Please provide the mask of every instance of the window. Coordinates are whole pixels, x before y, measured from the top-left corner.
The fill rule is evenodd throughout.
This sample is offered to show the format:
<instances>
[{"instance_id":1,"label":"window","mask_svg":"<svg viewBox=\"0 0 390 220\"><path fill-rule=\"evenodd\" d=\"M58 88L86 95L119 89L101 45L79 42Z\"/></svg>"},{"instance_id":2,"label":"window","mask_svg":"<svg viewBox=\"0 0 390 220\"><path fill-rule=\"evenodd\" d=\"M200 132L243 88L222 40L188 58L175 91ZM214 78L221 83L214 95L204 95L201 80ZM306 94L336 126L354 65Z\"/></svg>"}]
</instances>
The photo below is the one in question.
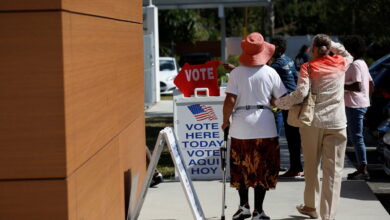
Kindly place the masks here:
<instances>
[{"instance_id":1,"label":"window","mask_svg":"<svg viewBox=\"0 0 390 220\"><path fill-rule=\"evenodd\" d=\"M175 70L175 65L173 61L171 60L160 60L160 71L171 71Z\"/></svg>"}]
</instances>

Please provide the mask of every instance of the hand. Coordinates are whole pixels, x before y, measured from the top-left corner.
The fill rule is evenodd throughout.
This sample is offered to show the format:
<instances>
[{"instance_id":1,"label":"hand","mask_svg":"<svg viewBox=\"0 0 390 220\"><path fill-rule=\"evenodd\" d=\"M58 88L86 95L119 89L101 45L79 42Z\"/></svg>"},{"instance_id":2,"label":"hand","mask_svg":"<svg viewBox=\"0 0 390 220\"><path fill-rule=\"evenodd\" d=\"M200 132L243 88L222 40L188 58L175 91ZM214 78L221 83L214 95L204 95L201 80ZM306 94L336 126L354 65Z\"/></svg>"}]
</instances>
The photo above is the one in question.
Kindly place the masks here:
<instances>
[{"instance_id":1,"label":"hand","mask_svg":"<svg viewBox=\"0 0 390 220\"><path fill-rule=\"evenodd\" d=\"M272 106L276 106L275 102L277 99L273 97L272 97L270 101L270 103Z\"/></svg>"},{"instance_id":2,"label":"hand","mask_svg":"<svg viewBox=\"0 0 390 220\"><path fill-rule=\"evenodd\" d=\"M331 42L330 51L334 53L335 54L342 54L345 50L344 46L340 43L332 41Z\"/></svg>"},{"instance_id":3,"label":"hand","mask_svg":"<svg viewBox=\"0 0 390 220\"><path fill-rule=\"evenodd\" d=\"M230 71L231 71L237 67L230 63L224 63L223 65L225 70Z\"/></svg>"},{"instance_id":4,"label":"hand","mask_svg":"<svg viewBox=\"0 0 390 220\"><path fill-rule=\"evenodd\" d=\"M222 126L221 127L221 128L224 132L225 128L226 128L230 126L230 122L228 120L227 122L223 122Z\"/></svg>"},{"instance_id":5,"label":"hand","mask_svg":"<svg viewBox=\"0 0 390 220\"><path fill-rule=\"evenodd\" d=\"M267 63L268 66L271 66L273 64L274 60L273 56Z\"/></svg>"}]
</instances>

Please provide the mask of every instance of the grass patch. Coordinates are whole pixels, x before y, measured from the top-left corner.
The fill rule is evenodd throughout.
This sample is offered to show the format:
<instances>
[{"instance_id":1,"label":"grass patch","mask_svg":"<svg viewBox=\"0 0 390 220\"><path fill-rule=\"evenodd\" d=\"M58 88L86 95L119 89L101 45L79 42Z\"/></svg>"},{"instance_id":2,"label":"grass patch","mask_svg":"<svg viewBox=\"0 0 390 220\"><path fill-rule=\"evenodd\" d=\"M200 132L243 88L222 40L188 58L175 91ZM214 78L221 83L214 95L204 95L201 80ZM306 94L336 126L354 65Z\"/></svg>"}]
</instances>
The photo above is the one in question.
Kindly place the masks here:
<instances>
[{"instance_id":1,"label":"grass patch","mask_svg":"<svg viewBox=\"0 0 390 220\"><path fill-rule=\"evenodd\" d=\"M173 100L173 96L171 95L161 95L161 100Z\"/></svg>"},{"instance_id":2,"label":"grass patch","mask_svg":"<svg viewBox=\"0 0 390 220\"><path fill-rule=\"evenodd\" d=\"M173 118L171 117L153 117L149 118L145 118L146 133L146 143L152 154L156 143L159 132L166 127L173 127ZM161 154L157 167L158 171L164 176L164 179L173 179L174 177L175 168L168 149L165 145L164 148Z\"/></svg>"}]
</instances>

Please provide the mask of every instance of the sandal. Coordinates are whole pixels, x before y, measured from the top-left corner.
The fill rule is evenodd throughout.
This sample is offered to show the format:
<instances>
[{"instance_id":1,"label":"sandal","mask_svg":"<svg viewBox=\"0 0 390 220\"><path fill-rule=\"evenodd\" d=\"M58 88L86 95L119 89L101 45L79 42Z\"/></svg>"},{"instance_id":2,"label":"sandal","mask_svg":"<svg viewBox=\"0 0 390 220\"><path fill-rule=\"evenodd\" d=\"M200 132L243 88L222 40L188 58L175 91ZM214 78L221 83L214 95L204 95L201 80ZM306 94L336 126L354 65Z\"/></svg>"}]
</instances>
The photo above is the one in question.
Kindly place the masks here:
<instances>
[{"instance_id":1,"label":"sandal","mask_svg":"<svg viewBox=\"0 0 390 220\"><path fill-rule=\"evenodd\" d=\"M315 208L311 208L306 206L302 204L297 206L296 205L296 210L297 208L298 212L304 215L306 215L310 217L312 219L317 219L318 217L318 215Z\"/></svg>"}]
</instances>

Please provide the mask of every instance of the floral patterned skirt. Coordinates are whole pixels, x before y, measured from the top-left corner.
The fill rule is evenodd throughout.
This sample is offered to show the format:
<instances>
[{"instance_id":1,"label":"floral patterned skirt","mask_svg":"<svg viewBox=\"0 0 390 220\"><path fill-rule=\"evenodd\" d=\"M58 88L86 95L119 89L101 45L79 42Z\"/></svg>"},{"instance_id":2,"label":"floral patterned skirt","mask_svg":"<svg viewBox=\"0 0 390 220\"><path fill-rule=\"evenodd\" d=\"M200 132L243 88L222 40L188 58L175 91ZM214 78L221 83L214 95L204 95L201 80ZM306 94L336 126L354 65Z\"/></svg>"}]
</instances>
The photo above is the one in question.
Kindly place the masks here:
<instances>
[{"instance_id":1,"label":"floral patterned skirt","mask_svg":"<svg viewBox=\"0 0 390 220\"><path fill-rule=\"evenodd\" d=\"M231 143L230 162L231 186L237 189L252 187L254 188L259 186L266 190L276 187L277 180L280 167L280 152L278 138L269 138L247 139L245 140L232 138Z\"/></svg>"}]
</instances>

